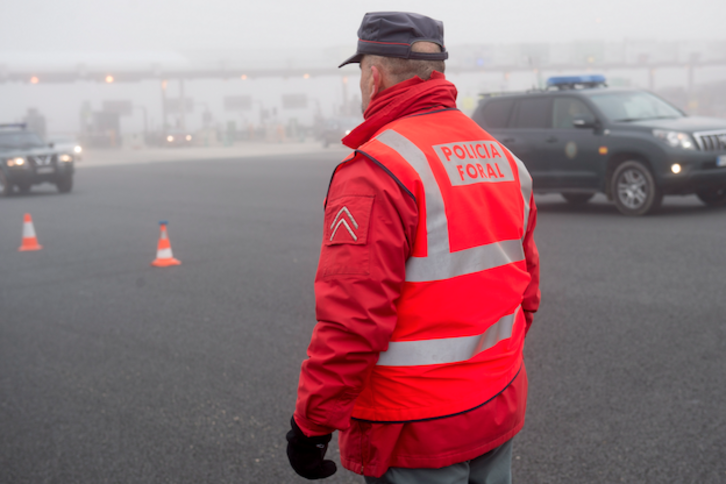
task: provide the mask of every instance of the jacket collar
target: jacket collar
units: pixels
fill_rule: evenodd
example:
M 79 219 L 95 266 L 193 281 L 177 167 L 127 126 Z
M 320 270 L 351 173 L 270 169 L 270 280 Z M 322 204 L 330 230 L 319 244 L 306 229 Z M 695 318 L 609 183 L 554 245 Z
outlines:
M 457 91 L 454 85 L 445 79 L 442 73 L 434 71 L 429 80 L 425 81 L 417 76 L 397 84 L 377 94 L 364 113 L 364 121 L 342 140 L 343 144 L 355 150 L 376 135 L 384 126 L 397 119 L 414 114 L 425 112 L 437 108 L 455 108 Z

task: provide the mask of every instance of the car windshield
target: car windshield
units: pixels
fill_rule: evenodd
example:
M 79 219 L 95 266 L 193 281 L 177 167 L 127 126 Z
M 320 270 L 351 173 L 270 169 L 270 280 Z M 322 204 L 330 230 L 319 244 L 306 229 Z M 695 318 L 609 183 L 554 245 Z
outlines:
M 16 131 L 14 132 L 0 132 L 0 148 L 9 149 L 26 149 L 46 146 L 42 139 L 36 133 L 25 131 Z
M 634 92 L 614 92 L 590 95 L 590 98 L 608 119 L 615 122 L 627 122 L 651 119 L 674 118 L 679 118 L 685 116 L 682 112 L 656 96 L 647 92 L 639 91 Z

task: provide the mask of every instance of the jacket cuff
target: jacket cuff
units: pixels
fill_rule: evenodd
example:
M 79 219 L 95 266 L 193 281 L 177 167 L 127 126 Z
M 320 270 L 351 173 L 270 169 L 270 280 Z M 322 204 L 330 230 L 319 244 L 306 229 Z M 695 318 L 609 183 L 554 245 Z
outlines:
M 529 311 L 525 310 L 524 313 L 526 327 L 525 325 L 525 335 L 527 334 L 531 327 L 533 320 L 535 311 Z
M 295 422 L 300 429 L 307 437 L 311 437 L 327 435 L 332 433 L 337 429 L 317 424 L 303 417 L 296 412 L 294 413 L 293 418 Z

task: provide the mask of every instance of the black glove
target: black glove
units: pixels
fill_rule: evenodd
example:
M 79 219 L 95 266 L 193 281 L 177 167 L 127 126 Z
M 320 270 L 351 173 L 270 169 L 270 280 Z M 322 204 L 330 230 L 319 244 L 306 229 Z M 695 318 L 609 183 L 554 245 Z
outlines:
M 323 460 L 333 434 L 313 437 L 307 437 L 298 426 L 292 417 L 291 422 L 292 430 L 288 432 L 286 437 L 288 442 L 287 453 L 291 465 L 297 474 L 308 479 L 321 479 L 326 478 L 334 474 L 337 470 L 337 466 L 332 460 Z

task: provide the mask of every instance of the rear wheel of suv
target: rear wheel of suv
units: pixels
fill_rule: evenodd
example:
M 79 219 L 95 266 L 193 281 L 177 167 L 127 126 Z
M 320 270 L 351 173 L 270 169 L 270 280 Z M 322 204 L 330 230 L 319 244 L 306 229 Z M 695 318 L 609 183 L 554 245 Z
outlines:
M 595 195 L 592 193 L 561 193 L 562 197 L 568 202 L 575 205 L 580 205 L 585 204 L 591 200 Z
M 716 189 L 700 191 L 697 194 L 698 198 L 705 204 L 709 206 L 717 207 L 726 206 L 726 188 L 719 188 L 721 189 Z
M 71 192 L 73 185 L 73 179 L 72 175 L 66 175 L 59 178 L 56 182 L 57 189 L 61 193 L 66 193 Z
M 4 172 L 0 168 L 0 197 L 6 197 L 12 195 L 13 191 L 13 184 L 9 182 Z
M 626 215 L 635 216 L 644 215 L 657 209 L 662 202 L 663 194 L 656 184 L 653 176 L 650 171 L 642 162 L 632 160 L 625 162 L 618 166 L 613 175 L 611 188 L 614 201 L 619 211 Z

